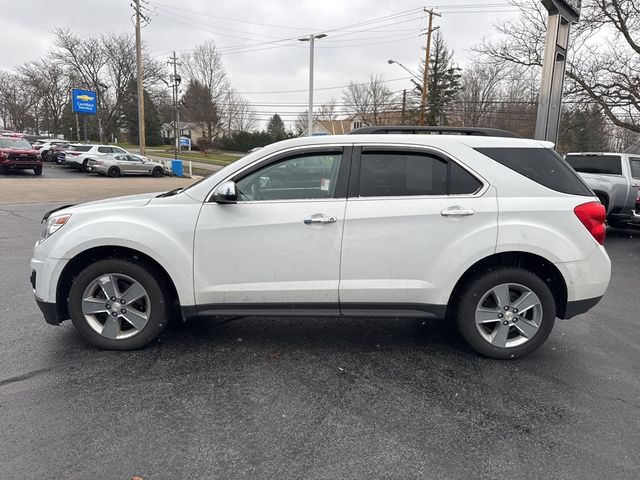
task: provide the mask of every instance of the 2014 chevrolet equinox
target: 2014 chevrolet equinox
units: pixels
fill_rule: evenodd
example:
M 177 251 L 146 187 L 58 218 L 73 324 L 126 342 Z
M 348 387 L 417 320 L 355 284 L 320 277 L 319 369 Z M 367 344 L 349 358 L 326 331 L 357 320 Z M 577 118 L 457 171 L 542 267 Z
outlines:
M 610 261 L 603 246 L 605 236 L 604 209 L 592 192 L 552 148 L 552 144 L 479 131 L 468 135 L 422 135 L 370 134 L 299 138 L 272 144 L 241 159 L 188 188 L 161 194 L 137 195 L 67 207 L 48 213 L 31 262 L 34 293 L 47 322 L 57 324 L 69 317 L 86 340 L 105 349 L 134 349 L 146 345 L 163 331 L 176 304 L 185 317 L 219 315 L 415 317 L 443 318 L 456 323 L 466 342 L 479 353 L 493 358 L 514 358 L 532 352 L 546 340 L 557 318 L 570 318 L 593 307 L 605 293 L 610 277 Z

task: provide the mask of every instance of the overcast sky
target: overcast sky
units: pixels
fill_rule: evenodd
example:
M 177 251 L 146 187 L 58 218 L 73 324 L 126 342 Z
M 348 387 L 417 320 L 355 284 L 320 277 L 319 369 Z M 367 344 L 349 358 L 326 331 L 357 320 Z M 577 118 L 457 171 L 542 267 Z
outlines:
M 233 86 L 254 104 L 262 119 L 277 111 L 286 120 L 293 119 L 307 101 L 309 44 L 296 41 L 296 37 L 325 32 L 329 36 L 316 42 L 315 69 L 316 104 L 333 98 L 341 102 L 341 88 L 329 88 L 367 79 L 369 74 L 382 74 L 388 82 L 389 88 L 394 91 L 412 87 L 405 71 L 397 65 L 388 65 L 387 60 L 392 58 L 416 71 L 425 38 L 419 35 L 426 27 L 426 17 L 421 7 L 432 7 L 443 14 L 434 24 L 440 27 L 446 41 L 455 52 L 455 59 L 462 67 L 468 60 L 470 47 L 478 43 L 482 37 L 495 35 L 494 22 L 514 16 L 514 9 L 504 0 L 493 0 L 489 3 L 476 0 L 441 0 L 430 4 L 415 0 L 390 1 L 342 0 L 239 0 L 217 1 L 195 0 L 148 0 L 144 5 L 151 22 L 143 30 L 143 40 L 150 54 L 159 58 L 168 58 L 172 50 L 187 51 L 206 39 L 213 38 L 222 52 L 225 66 Z M 52 41 L 51 27 L 67 27 L 80 34 L 133 31 L 131 0 L 28 0 L 28 4 L 13 0 L 3 2 L 0 29 L 0 68 L 7 69 L 44 55 Z M 256 93 L 288 90 L 300 90 L 287 93 Z

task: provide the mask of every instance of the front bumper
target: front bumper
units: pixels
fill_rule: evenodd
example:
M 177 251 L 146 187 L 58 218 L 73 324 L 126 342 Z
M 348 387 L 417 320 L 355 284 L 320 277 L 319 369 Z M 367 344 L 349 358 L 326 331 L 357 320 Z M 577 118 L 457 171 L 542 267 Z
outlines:
M 0 163 L 0 166 L 5 169 L 10 170 L 10 169 L 15 170 L 34 169 L 42 167 L 42 162 L 40 161 L 38 162 L 28 162 L 20 163 L 14 162 Z
M 60 325 L 61 321 L 58 309 L 57 304 L 43 301 L 36 296 L 35 299 L 38 306 L 42 312 L 46 323 L 53 325 Z

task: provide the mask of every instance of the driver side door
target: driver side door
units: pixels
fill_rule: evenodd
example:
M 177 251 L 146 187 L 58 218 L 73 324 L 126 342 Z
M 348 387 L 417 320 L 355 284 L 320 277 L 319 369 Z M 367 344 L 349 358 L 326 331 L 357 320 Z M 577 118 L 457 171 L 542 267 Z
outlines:
M 274 314 L 294 314 L 317 313 L 329 315 L 339 315 L 338 292 L 340 272 L 340 254 L 351 153 L 351 146 L 325 146 L 314 148 L 298 149 L 260 161 L 228 179 L 236 182 L 239 198 L 236 204 L 220 204 L 209 201 L 204 203 L 196 226 L 194 257 L 194 283 L 198 314 L 233 314 L 270 311 Z

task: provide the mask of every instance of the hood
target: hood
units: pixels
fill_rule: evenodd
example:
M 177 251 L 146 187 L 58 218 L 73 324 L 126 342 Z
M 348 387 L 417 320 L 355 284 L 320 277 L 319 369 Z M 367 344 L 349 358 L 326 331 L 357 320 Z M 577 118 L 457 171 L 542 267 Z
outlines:
M 59 208 L 45 214 L 45 220 L 53 211 L 57 214 L 76 213 L 83 213 L 105 211 L 118 208 L 137 207 L 145 206 L 154 198 L 163 192 L 155 192 L 153 193 L 138 194 L 126 196 L 93 201 Z
M 20 154 L 35 155 L 39 152 L 38 151 L 34 149 L 19 149 L 8 147 L 0 147 L 0 152 L 4 153 L 13 154 Z

